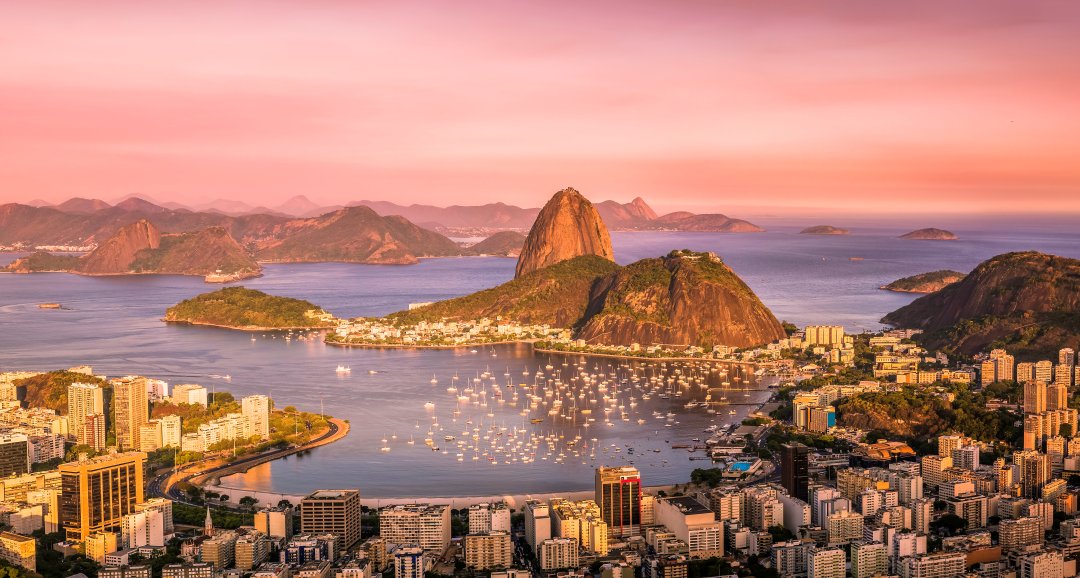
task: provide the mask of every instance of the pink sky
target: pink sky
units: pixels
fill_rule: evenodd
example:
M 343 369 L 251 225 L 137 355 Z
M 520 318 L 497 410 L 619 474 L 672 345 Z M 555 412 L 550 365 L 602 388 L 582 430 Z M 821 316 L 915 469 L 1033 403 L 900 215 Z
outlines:
M 973 1 L 792 3 L 767 1 L 599 2 L 217 1 L 213 2 L 47 1 L 5 3 L 0 14 L 0 201 L 59 200 L 74 196 L 114 199 L 131 193 L 192 204 L 221 197 L 271 206 L 299 193 L 326 204 L 365 199 L 441 204 L 503 201 L 535 207 L 558 189 L 572 184 L 592 199 L 644 197 L 661 209 L 727 210 L 740 206 L 825 206 L 859 210 L 1080 212 L 1080 2 Z

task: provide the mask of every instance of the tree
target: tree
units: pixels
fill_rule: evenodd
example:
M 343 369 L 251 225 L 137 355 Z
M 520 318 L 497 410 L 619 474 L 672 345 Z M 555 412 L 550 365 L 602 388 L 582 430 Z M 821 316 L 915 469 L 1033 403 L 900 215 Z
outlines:
M 947 530 L 951 536 L 967 527 L 969 521 L 954 514 L 947 514 L 930 524 L 940 530 Z
M 289 500 L 283 499 L 276 504 L 280 508 L 292 508 L 292 504 Z
M 239 502 L 240 506 L 251 507 L 255 506 L 258 502 L 258 500 L 250 496 L 245 496 L 240 498 Z

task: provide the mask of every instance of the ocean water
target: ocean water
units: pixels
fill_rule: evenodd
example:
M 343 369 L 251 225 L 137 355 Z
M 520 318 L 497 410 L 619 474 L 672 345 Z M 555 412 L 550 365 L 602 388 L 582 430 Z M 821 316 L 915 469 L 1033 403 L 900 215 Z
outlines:
M 192 277 L 162 276 L 91 278 L 64 274 L 0 275 L 0 369 L 54 369 L 87 363 L 105 375 L 140 374 L 167 380 L 172 384 L 195 382 L 241 395 L 266 392 L 281 406 L 292 405 L 350 420 L 354 430 L 345 440 L 306 454 L 262 466 L 225 480 L 231 486 L 293 494 L 324 487 L 360 487 L 368 497 L 443 496 L 583 490 L 590 487 L 594 465 L 635 462 L 649 484 L 680 483 L 702 462 L 689 460 L 687 450 L 670 448 L 704 436 L 704 427 L 740 421 L 752 407 L 734 405 L 735 415 L 683 408 L 686 401 L 703 399 L 706 390 L 692 387 L 680 398 L 640 400 L 641 391 L 625 386 L 616 394 L 630 421 L 622 421 L 614 410 L 609 427 L 598 410 L 590 427 L 548 418 L 536 425 L 519 415 L 507 398 L 499 405 L 487 379 L 488 406 L 459 401 L 446 390 L 456 372 L 461 383 L 489 370 L 501 384 L 533 383 L 535 369 L 550 365 L 568 381 L 576 359 L 538 357 L 522 346 L 436 351 L 340 349 L 314 341 L 292 341 L 219 329 L 167 325 L 159 320 L 167 306 L 213 288 Z M 959 242 L 900 241 L 899 230 L 864 229 L 843 237 L 808 237 L 779 227 L 767 233 L 734 235 L 691 233 L 614 233 L 613 240 L 618 261 L 624 263 L 682 248 L 717 252 L 779 317 L 797 323 L 839 323 L 854 331 L 876 329 L 881 316 L 915 298 L 876 288 L 899 277 L 937 269 L 967 271 L 986 258 L 1006 251 L 1038 250 L 1080 258 L 1079 234 L 959 231 Z M 410 267 L 337 264 L 270 265 L 263 276 L 244 285 L 276 294 L 309 299 L 340 316 L 379 315 L 405 308 L 409 303 L 444 299 L 492 286 L 513 277 L 514 260 L 502 258 L 431 259 Z M 566 457 L 556 464 L 557 453 L 529 464 L 471 460 L 473 453 L 455 450 L 443 437 L 493 425 L 506 436 L 516 427 L 537 435 L 553 435 Z M 632 371 L 611 360 L 587 360 L 590 373 L 616 373 L 624 381 Z M 730 391 L 730 400 L 758 404 L 769 392 L 755 385 Z M 422 444 L 428 430 L 446 453 L 432 451 Z M 599 399 L 595 384 L 581 397 L 574 404 Z M 37 303 L 56 301 L 67 310 L 39 310 Z M 565 442 L 581 435 L 577 449 L 566 455 Z M 334 371 L 338 365 L 350 365 L 353 373 L 342 377 Z M 636 409 L 627 407 L 631 394 L 639 399 Z M 570 457 L 584 445 L 586 458 Z M 430 429 L 433 416 L 444 429 Z M 661 371 L 635 366 L 638 373 Z M 210 376 L 231 375 L 230 382 Z M 0 255 L 0 263 L 15 257 Z

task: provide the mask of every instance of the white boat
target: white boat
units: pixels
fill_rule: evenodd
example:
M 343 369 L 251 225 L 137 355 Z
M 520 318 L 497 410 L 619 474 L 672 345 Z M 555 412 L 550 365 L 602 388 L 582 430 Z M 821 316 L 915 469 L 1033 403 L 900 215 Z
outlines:
M 430 381 L 431 385 L 432 383 L 433 385 L 438 383 L 437 377 L 433 374 L 433 378 Z
M 351 373 L 351 368 L 348 366 L 339 365 L 338 367 L 337 365 L 336 372 L 339 374 L 347 374 Z

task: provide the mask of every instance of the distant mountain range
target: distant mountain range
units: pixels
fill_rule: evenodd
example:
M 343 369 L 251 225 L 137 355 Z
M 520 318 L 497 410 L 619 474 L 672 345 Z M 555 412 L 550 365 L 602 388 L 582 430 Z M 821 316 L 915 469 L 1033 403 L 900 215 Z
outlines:
M 417 204 L 403 205 L 387 201 L 360 200 L 342 205 L 319 205 L 301 194 L 277 206 L 256 206 L 240 201 L 221 199 L 194 206 L 158 202 L 135 196 L 127 197 L 114 205 L 99 199 L 74 198 L 57 205 L 36 201 L 23 205 L 35 208 L 48 208 L 69 215 L 100 216 L 106 219 L 123 212 L 150 214 L 172 211 L 183 215 L 168 215 L 162 220 L 171 219 L 179 225 L 197 215 L 243 218 L 262 217 L 257 221 L 263 222 L 269 217 L 284 218 L 310 218 L 332 213 L 347 207 L 366 206 L 383 216 L 398 215 L 422 227 L 451 235 L 472 236 L 469 232 L 489 233 L 500 230 L 529 231 L 541 208 L 524 208 L 499 202 L 480 205 L 454 205 L 445 207 Z M 714 232 L 758 232 L 763 230 L 752 223 L 720 214 L 699 214 L 680 212 L 659 215 L 639 196 L 627 204 L 609 200 L 593 204 L 611 230 L 660 230 Z M 206 222 L 215 220 L 210 216 L 202 218 Z M 5 236 L 0 236 L 0 243 L 4 242 Z M 234 234 L 247 232 L 233 230 Z

